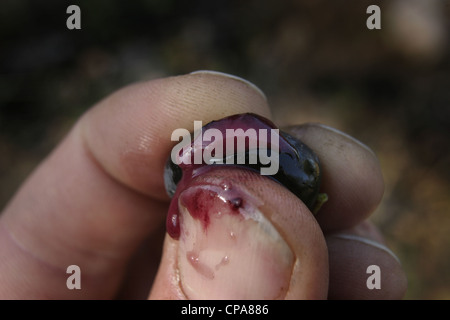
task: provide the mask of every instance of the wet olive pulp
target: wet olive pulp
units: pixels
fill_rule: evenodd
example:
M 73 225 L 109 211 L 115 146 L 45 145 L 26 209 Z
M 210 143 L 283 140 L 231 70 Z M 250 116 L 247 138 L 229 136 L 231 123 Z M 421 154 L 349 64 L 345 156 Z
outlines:
M 311 149 L 301 141 L 293 136 L 280 130 L 278 143 L 279 167 L 276 174 L 266 176 L 279 182 L 294 194 L 312 211 L 317 211 L 318 202 L 323 202 L 323 195 L 319 196 L 319 190 L 321 182 L 321 168 L 319 159 Z M 178 164 L 174 163 L 170 155 L 165 167 L 164 178 L 166 190 L 170 197 L 175 197 L 172 202 L 177 201 L 177 194 L 188 186 L 189 180 L 207 170 L 201 170 L 206 166 L 210 169 L 226 166 L 239 166 L 258 172 L 263 167 L 267 167 L 267 164 L 262 164 L 258 156 L 256 163 L 251 164 L 247 160 L 244 164 L 237 164 L 235 160 L 233 165 L 224 163 L 218 164 L 207 164 L 203 162 L 195 165 L 193 160 L 190 164 L 182 163 Z M 202 133 L 211 128 L 217 129 L 225 135 L 227 129 L 241 129 L 245 131 L 250 128 L 257 130 L 264 129 L 278 129 L 271 121 L 255 114 L 247 113 L 234 115 L 206 124 L 202 129 Z M 178 207 L 175 203 L 176 208 L 172 208 L 167 219 L 167 229 L 179 228 L 177 217 Z M 245 144 L 245 159 L 248 160 L 250 153 L 255 153 L 259 154 L 260 150 L 249 149 L 249 143 Z M 202 143 L 202 152 L 208 145 L 208 141 Z M 187 152 L 193 153 L 193 138 L 192 143 Z M 272 143 L 268 137 L 268 146 Z M 176 238 L 176 232 L 172 235 Z

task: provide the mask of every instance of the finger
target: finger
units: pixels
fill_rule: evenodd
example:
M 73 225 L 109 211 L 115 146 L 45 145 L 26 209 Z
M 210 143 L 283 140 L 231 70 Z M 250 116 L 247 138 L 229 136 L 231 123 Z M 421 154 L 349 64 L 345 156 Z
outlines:
M 165 163 L 175 142 L 170 142 L 171 134 L 175 129 L 182 128 L 193 131 L 194 120 L 202 120 L 204 124 L 234 114 L 246 112 L 253 112 L 270 118 L 270 110 L 262 93 L 249 83 L 213 72 L 191 74 L 183 77 L 167 78 L 153 81 L 151 86 L 136 85 L 125 89 L 127 93 L 118 92 L 107 99 L 89 113 L 89 119 L 83 123 L 82 130 L 86 137 L 86 142 L 94 157 L 110 175 L 127 186 L 139 192 L 161 200 L 168 200 L 164 187 L 162 174 Z M 111 130 L 118 132 L 116 140 L 106 139 Z M 118 114 L 115 118 L 110 118 L 109 113 Z
M 372 224 L 365 222 L 359 226 L 345 231 L 330 235 L 326 237 L 329 255 L 330 273 L 329 292 L 328 299 L 403 299 L 407 288 L 407 278 L 396 255 L 382 243 L 379 233 Z
M 255 112 L 269 117 L 269 111 L 264 97 L 248 83 L 218 74 L 196 74 L 158 80 L 132 85 L 113 94 L 84 115 L 64 140 L 27 180 L 5 209 L 0 219 L 0 296 L 6 298 L 109 298 L 116 294 L 131 256 L 143 240 L 160 227 L 167 209 L 167 204 L 163 186 L 163 164 L 171 146 L 167 143 L 174 128 L 192 126 L 193 120 L 209 121 L 234 113 Z M 66 267 L 75 264 L 81 268 L 82 290 L 69 290 L 66 286 Z
M 367 218 L 380 203 L 384 190 L 384 185 L 380 165 L 374 153 L 367 147 L 355 139 L 335 129 L 319 124 L 308 124 L 300 126 L 292 127 L 287 131 L 300 139 L 313 149 L 320 159 L 322 168 L 322 181 L 321 192 L 328 194 L 328 200 L 321 208 L 316 217 L 322 229 L 326 232 L 352 227 Z
M 328 277 L 328 261 L 325 243 L 322 232 L 312 214 L 301 201 L 281 185 L 256 173 L 243 169 L 231 168 L 219 168 L 199 176 L 179 195 L 180 235 L 178 239 L 166 236 L 163 258 L 150 298 L 155 299 L 323 299 L 327 297 Z
M 123 281 L 116 298 L 120 300 L 146 300 L 151 289 L 161 258 L 165 232 L 165 225 L 161 225 L 159 229 L 154 231 L 148 238 L 144 240 L 130 260 L 127 267 Z

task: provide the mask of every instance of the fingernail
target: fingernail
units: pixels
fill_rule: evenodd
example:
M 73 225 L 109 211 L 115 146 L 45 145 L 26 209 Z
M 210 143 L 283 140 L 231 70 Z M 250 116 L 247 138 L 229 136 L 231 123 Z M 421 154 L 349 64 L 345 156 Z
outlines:
M 394 254 L 395 253 L 382 244 L 371 239 L 366 238 L 352 234 L 342 233 L 337 233 L 330 236 L 341 239 L 355 241 L 369 245 L 377 248 L 391 255 L 397 262 L 401 264 L 401 262 L 398 257 Z
M 258 208 L 262 202 L 228 182 L 220 185 L 193 185 L 181 193 L 179 198 L 180 228 L 180 233 L 178 253 L 178 268 L 180 281 L 183 292 L 190 299 L 280 299 L 285 296 L 290 282 L 294 259 L 293 253 L 276 229 Z
M 370 152 L 371 154 L 375 155 L 374 151 L 369 147 L 365 144 L 351 136 L 339 130 L 329 126 L 322 124 L 318 124 L 316 125 L 324 129 L 332 132 L 339 135 L 352 142 L 356 144 Z
M 221 72 L 208 70 L 200 70 L 192 72 L 191 73 L 192 75 L 199 74 L 211 75 L 228 78 L 234 80 L 239 81 L 247 85 L 254 90 L 267 101 L 267 97 L 261 89 L 251 82 L 247 80 L 237 76 Z

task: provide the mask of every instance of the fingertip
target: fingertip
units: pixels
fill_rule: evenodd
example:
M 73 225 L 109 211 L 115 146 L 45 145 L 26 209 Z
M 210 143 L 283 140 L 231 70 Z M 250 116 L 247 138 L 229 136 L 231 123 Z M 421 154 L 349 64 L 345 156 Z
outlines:
M 198 177 L 179 197 L 180 233 L 179 239 L 166 239 L 165 254 L 150 298 L 167 297 L 180 298 L 180 291 L 185 298 L 192 299 L 326 299 L 328 284 L 328 263 L 326 245 L 323 235 L 317 223 L 305 205 L 282 186 L 272 180 L 247 170 L 223 168 L 214 170 Z M 238 198 L 239 214 L 237 214 L 234 200 Z M 172 286 L 175 280 L 179 286 Z
M 339 233 L 331 235 L 326 238 L 328 247 L 330 268 L 329 299 L 350 300 L 373 300 L 377 299 L 388 300 L 395 300 L 402 299 L 405 295 L 407 288 L 407 280 L 406 275 L 402 268 L 399 260 L 392 251 L 382 244 L 371 239 L 348 233 L 348 234 Z
M 235 75 L 233 75 L 226 73 L 216 71 L 208 70 L 199 70 L 197 71 L 191 72 L 190 75 L 197 75 L 216 76 L 222 78 L 235 80 L 243 83 L 243 84 L 248 86 L 261 96 L 267 102 L 267 98 L 264 92 L 257 86 L 253 83 L 248 80 Z
M 81 124 L 84 138 L 89 149 L 94 157 L 109 174 L 132 189 L 161 200 L 168 201 L 164 191 L 163 168 L 174 142 L 170 141 L 172 133 L 175 129 L 182 128 L 193 132 L 195 120 L 207 123 L 234 114 L 250 112 L 271 118 L 271 114 L 265 97 L 257 87 L 235 77 L 215 72 L 199 72 L 191 74 L 171 77 L 133 84 L 118 91 L 102 101 L 86 114 Z
M 328 194 L 328 200 L 321 208 L 316 217 L 323 230 L 327 232 L 351 227 L 367 218 L 375 209 L 381 201 L 384 191 L 384 183 L 380 163 L 372 150 L 356 139 L 338 130 L 319 124 L 307 124 L 289 128 L 290 132 L 310 147 L 319 157 L 322 169 L 322 184 L 320 192 Z

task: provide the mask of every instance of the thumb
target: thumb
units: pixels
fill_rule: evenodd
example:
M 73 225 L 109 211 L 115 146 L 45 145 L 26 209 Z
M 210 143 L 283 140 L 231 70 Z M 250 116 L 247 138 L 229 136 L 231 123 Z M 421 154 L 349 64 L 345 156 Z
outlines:
M 159 79 L 131 85 L 114 93 L 100 102 L 83 116 L 57 148 L 40 165 L 21 187 L 0 216 L 0 298 L 102 299 L 115 297 L 123 286 L 128 284 L 128 267 L 137 250 L 148 237 L 157 237 L 167 209 L 167 197 L 164 191 L 163 173 L 164 164 L 170 145 L 168 138 L 174 128 L 185 127 L 195 119 L 211 120 L 235 113 L 253 112 L 268 116 L 269 110 L 264 98 L 255 88 L 244 81 L 225 75 L 205 72 L 195 74 Z M 82 273 L 81 290 L 71 290 L 66 286 L 67 266 L 78 265 Z M 152 277 L 153 263 L 160 262 L 152 259 L 151 266 L 145 271 L 147 279 Z M 160 253 L 160 248 L 154 248 L 145 255 L 152 258 Z
M 318 299 L 327 298 L 328 282 L 328 262 L 326 246 L 323 235 L 315 219 L 304 204 L 278 183 L 251 171 L 235 168 L 219 168 L 198 177 L 181 193 L 178 199 L 180 228 L 179 239 L 166 235 L 162 261 L 150 297 L 156 299 Z

